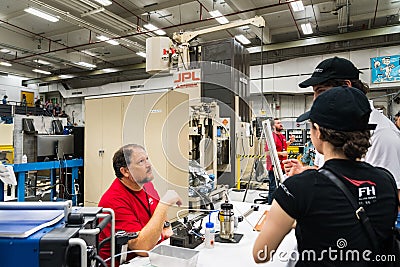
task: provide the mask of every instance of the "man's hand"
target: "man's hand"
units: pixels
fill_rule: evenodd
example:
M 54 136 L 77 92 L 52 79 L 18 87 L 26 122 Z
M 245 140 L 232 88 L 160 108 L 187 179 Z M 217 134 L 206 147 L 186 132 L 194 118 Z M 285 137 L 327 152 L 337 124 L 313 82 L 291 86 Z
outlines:
M 163 228 L 162 232 L 162 236 L 166 239 L 173 235 L 174 234 L 171 226 L 165 228 Z
M 295 159 L 289 159 L 287 160 L 283 160 L 282 162 L 284 165 L 284 169 L 287 176 L 292 176 L 296 174 L 302 173 L 306 168 L 303 167 L 299 160 Z
M 281 151 L 283 152 L 278 152 L 278 155 L 282 157 L 286 157 L 285 158 L 288 156 L 288 152 L 286 151 Z
M 182 204 L 182 200 L 178 194 L 177 194 L 175 190 L 168 190 L 162 198 L 161 198 L 160 202 L 170 206 L 173 205 L 177 204 L 175 205 L 181 206 Z

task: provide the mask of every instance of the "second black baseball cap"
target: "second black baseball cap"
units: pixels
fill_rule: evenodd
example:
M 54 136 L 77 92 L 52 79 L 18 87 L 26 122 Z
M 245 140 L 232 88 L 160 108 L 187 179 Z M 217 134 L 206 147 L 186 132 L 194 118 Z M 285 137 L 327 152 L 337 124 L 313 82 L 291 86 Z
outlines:
M 320 63 L 315 69 L 311 77 L 298 85 L 303 88 L 320 84 L 332 79 L 345 79 L 354 80 L 359 79 L 359 75 L 360 71 L 356 68 L 352 62 L 346 59 L 338 57 L 334 57 L 325 60 Z

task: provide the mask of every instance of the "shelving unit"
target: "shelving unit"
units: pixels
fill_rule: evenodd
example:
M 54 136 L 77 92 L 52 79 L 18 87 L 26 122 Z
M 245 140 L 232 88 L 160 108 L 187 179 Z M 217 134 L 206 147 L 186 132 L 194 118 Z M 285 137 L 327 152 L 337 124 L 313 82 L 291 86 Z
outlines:
M 293 135 L 295 137 L 295 141 L 290 145 L 293 146 L 303 146 L 304 144 L 304 134 L 302 129 L 287 129 L 287 134 L 286 136 L 287 140 L 290 140 L 290 135 Z

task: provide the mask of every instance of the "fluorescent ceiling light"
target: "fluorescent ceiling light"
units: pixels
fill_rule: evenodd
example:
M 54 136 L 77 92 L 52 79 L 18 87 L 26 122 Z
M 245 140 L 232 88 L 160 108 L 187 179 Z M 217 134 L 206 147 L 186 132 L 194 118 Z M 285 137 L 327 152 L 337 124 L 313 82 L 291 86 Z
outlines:
M 148 23 L 150 24 L 146 24 L 142 26 L 147 29 L 149 31 L 154 31 L 154 33 L 156 33 L 158 35 L 166 35 L 166 32 L 160 29 L 152 24 Z
M 146 58 L 146 53 L 144 52 L 137 52 L 136 54 L 142 57 Z
M 312 34 L 313 32 L 312 28 L 310 23 L 309 22 L 307 23 L 301 24 L 301 28 L 303 32 L 303 34 L 308 35 L 308 34 Z
M 226 17 L 225 18 L 219 10 L 213 10 L 215 11 L 210 11 L 209 13 L 211 16 L 212 17 L 216 19 L 220 24 L 225 24 L 229 23 L 229 21 Z
M 110 40 L 106 41 L 106 42 L 112 45 L 120 45 L 118 44 L 120 43 L 115 40 Z
M 13 65 L 7 62 L 0 62 L 0 65 L 3 66 L 11 67 Z
M 0 52 L 5 53 L 7 53 L 12 52 L 10 50 L 3 48 L 5 49 L 0 49 Z
M 110 39 L 110 38 L 107 37 L 102 35 L 97 36 L 95 37 L 101 41 L 106 41 Z
M 52 63 L 39 59 L 37 59 L 33 60 L 33 61 L 39 64 L 47 65 L 51 65 Z
M 56 17 L 43 12 L 44 11 L 41 11 L 30 7 L 25 9 L 24 10 L 24 11 L 42 18 L 52 22 L 56 22 L 60 20 Z
M 82 50 L 81 52 L 91 56 L 97 56 L 97 54 L 93 52 L 92 52 L 89 50 Z
M 75 77 L 76 76 L 66 74 L 64 75 L 59 75 L 58 77 L 62 79 L 67 79 Z
M 301 0 L 297 1 L 294 1 L 290 2 L 290 4 L 294 12 L 302 11 L 304 10 L 304 6 Z
M 166 35 L 166 32 L 163 30 L 159 29 L 160 30 L 153 31 L 158 35 Z
M 112 4 L 113 3 L 109 0 L 94 0 L 104 6 L 107 6 Z
M 105 36 L 101 35 L 99 36 L 96 37 L 96 38 L 102 41 L 104 41 L 112 45 L 119 45 L 119 42 L 118 42 L 114 40 L 109 40 L 111 39 Z
M 236 35 L 235 37 L 238 41 L 244 45 L 250 44 L 252 42 L 242 34 L 239 35 Z
M 80 61 L 82 62 L 80 62 L 74 63 L 80 66 L 86 67 L 89 68 L 94 68 L 98 67 L 96 65 L 85 62 Z
M 154 31 L 160 29 L 158 27 L 154 26 L 155 25 L 148 23 L 150 24 L 147 24 L 143 25 L 143 27 L 150 31 Z
M 107 69 L 102 69 L 102 71 L 106 73 L 111 73 L 119 71 L 117 70 L 119 69 L 111 68 L 105 68 Z
M 49 75 L 52 73 L 50 72 L 38 69 L 34 69 L 31 71 L 43 74 Z

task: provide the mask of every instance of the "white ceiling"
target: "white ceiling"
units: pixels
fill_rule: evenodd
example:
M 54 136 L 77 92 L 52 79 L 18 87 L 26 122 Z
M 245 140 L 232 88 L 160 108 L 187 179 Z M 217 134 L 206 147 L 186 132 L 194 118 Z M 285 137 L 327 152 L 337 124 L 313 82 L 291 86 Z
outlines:
M 142 26 L 147 23 L 151 23 L 165 30 L 170 38 L 174 32 L 205 28 L 220 25 L 211 17 L 208 12 L 217 9 L 231 21 L 250 18 L 256 15 L 263 16 L 268 27 L 262 31 L 253 27 L 246 30 L 241 27 L 200 36 L 195 41 L 200 43 L 218 39 L 229 38 L 240 33 L 246 35 L 252 42 L 248 47 L 259 46 L 262 32 L 264 44 L 273 44 L 313 37 L 335 35 L 347 32 L 363 31 L 375 28 L 399 25 L 400 0 L 303 0 L 305 11 L 294 12 L 285 0 L 139 0 L 113 0 L 111 5 L 105 6 L 103 11 L 93 14 L 85 14 L 103 7 L 94 0 L 0 0 L 0 49 L 11 50 L 5 53 L 0 52 L 0 61 L 6 61 L 12 64 L 12 67 L 0 66 L 0 72 L 19 74 L 32 78 L 46 77 L 31 70 L 37 68 L 52 72 L 51 76 L 67 73 L 90 71 L 76 65 L 79 60 L 97 65 L 97 69 L 125 66 L 128 70 L 134 64 L 145 62 L 136 52 L 145 50 L 145 39 L 155 34 L 144 31 Z M 23 11 L 28 7 L 33 7 L 59 17 L 59 22 L 49 22 Z M 121 45 L 114 46 L 96 39 L 96 35 L 104 35 L 115 38 Z M 314 32 L 311 36 L 302 35 L 300 23 L 310 22 Z M 39 59 L 47 61 L 52 65 L 43 65 L 33 61 Z

